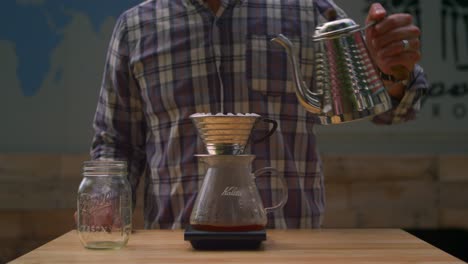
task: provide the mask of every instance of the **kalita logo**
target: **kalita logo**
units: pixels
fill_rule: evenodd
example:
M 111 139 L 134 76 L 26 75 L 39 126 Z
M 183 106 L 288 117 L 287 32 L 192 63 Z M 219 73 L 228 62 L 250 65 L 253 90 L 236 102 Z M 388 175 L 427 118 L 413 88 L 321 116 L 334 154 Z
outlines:
M 227 186 L 223 192 L 222 192 L 221 196 L 235 196 L 239 197 L 241 196 L 241 192 L 238 187 L 234 186 Z

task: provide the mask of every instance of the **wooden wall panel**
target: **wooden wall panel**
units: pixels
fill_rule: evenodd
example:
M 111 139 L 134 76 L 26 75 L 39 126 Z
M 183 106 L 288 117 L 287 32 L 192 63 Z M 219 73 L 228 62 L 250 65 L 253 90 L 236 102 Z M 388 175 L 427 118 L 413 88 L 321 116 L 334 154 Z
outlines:
M 328 228 L 340 227 L 353 228 L 379 227 L 416 228 L 468 228 L 467 220 L 468 214 L 468 156 L 456 155 L 439 156 L 431 155 L 324 155 L 324 165 L 327 203 L 323 227 Z M 86 154 L 0 154 L 0 264 L 24 253 L 74 228 L 73 214 L 76 207 L 76 194 L 81 178 L 82 163 L 90 157 Z M 143 213 L 143 188 L 142 184 L 138 190 L 138 201 L 134 214 L 133 222 L 136 229 L 144 228 Z

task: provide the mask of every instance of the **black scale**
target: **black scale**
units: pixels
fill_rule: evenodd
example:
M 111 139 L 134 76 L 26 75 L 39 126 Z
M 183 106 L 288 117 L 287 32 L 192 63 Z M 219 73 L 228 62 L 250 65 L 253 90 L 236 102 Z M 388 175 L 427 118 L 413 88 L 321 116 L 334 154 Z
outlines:
M 201 250 L 252 250 L 259 249 L 263 241 L 266 241 L 266 230 L 264 229 L 256 231 L 236 231 L 232 232 L 222 231 L 207 231 L 197 230 L 189 226 L 185 229 L 184 236 L 184 240 L 189 241 L 194 249 Z

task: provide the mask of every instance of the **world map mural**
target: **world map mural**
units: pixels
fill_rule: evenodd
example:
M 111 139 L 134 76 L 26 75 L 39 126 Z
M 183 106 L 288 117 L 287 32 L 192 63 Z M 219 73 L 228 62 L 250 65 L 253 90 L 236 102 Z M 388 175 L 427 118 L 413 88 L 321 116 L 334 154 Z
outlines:
M 86 16 L 93 25 L 94 30 L 99 31 L 100 26 L 104 23 L 105 19 L 112 17 L 118 17 L 122 11 L 142 1 L 136 0 L 118 1 L 112 0 L 69 0 L 65 1 L 61 0 L 7 0 L 2 2 L 2 7 L 0 10 L 0 22 L 3 26 L 0 29 L 0 40 L 6 40 L 14 45 L 19 66 L 17 72 L 19 78 L 21 82 L 21 87 L 23 95 L 28 96 L 33 96 L 37 94 L 46 75 L 50 70 L 51 55 L 63 39 L 63 31 L 64 27 L 71 23 L 71 20 L 74 14 L 80 14 Z M 59 80 L 61 72 L 59 71 L 54 78 Z M 85 42 L 86 38 L 81 41 Z

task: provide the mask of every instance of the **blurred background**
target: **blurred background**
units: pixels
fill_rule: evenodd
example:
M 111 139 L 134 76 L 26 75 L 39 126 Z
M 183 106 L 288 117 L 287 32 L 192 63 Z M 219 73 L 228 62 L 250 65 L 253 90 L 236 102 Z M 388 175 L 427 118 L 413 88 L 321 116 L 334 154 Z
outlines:
M 1 122 L 0 135 L 0 263 L 6 262 L 33 249 L 74 228 L 73 213 L 76 207 L 76 193 L 81 177 L 81 164 L 87 159 L 92 135 L 92 121 L 99 91 L 106 50 L 116 18 L 125 10 L 142 1 L 134 0 L 71 0 L 8 0 L 2 2 L 0 13 L 0 115 Z M 431 87 L 418 120 L 406 124 L 391 126 L 377 126 L 365 121 L 347 125 L 317 128 L 320 149 L 323 154 L 327 193 L 325 228 L 402 228 L 461 258 L 466 258 L 468 221 L 468 117 L 468 0 L 387 0 L 382 2 L 390 13 L 407 12 L 414 15 L 416 24 L 422 29 L 422 64 L 430 80 Z M 370 0 L 334 0 L 357 22 L 363 24 Z M 142 203 L 138 203 L 134 218 L 135 228 L 142 228 Z

